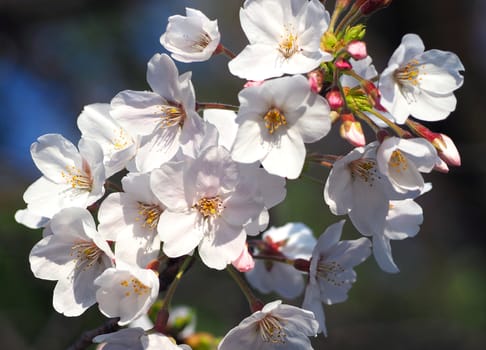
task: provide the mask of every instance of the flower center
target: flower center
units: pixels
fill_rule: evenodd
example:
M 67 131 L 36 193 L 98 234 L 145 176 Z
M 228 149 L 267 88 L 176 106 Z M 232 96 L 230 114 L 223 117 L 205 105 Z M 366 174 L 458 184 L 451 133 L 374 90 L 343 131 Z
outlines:
M 278 51 L 283 55 L 285 59 L 287 59 L 294 55 L 295 53 L 299 51 L 299 48 L 297 42 L 297 36 L 293 34 L 290 30 L 286 29 L 286 36 L 280 41 Z
M 87 162 L 84 159 L 83 161 L 82 169 L 78 169 L 77 167 L 73 166 L 66 166 L 66 172 L 62 171 L 61 175 L 65 180 L 74 189 L 84 190 L 91 193 L 93 182 L 91 175 L 91 170 Z
M 325 280 L 329 283 L 339 287 L 345 282 L 337 278 L 337 274 L 344 272 L 345 270 L 340 264 L 335 261 L 324 261 L 317 264 L 317 276 Z
M 270 342 L 276 344 L 276 343 L 281 344 L 285 344 L 287 336 L 284 329 L 282 325 L 283 321 L 275 316 L 269 314 L 262 319 L 258 322 L 258 326 L 259 332 L 261 337 L 264 342 Z
M 131 138 L 126 132 L 123 128 L 119 128 L 119 130 L 115 130 L 115 135 L 113 139 L 112 140 L 113 147 L 115 151 L 119 151 L 124 149 L 126 148 L 133 143 L 132 139 Z
M 381 178 L 378 174 L 376 167 L 376 161 L 371 159 L 361 158 L 349 163 L 348 166 L 351 171 L 351 175 L 353 179 L 359 178 L 365 182 L 372 186 L 375 179 L 376 178 L 380 179 Z
M 191 47 L 198 51 L 202 51 L 208 46 L 211 41 L 211 38 L 207 32 L 201 32 L 199 35 L 199 36 L 195 42 L 191 45 Z
M 194 206 L 201 214 L 204 218 L 215 217 L 219 216 L 224 208 L 222 200 L 217 196 L 216 197 L 204 198 L 199 199 L 197 203 Z
M 412 103 L 416 101 L 415 95 L 418 91 L 418 87 L 421 80 L 419 68 L 419 62 L 415 59 L 410 61 L 404 66 L 397 69 L 394 74 L 395 81 L 396 81 L 401 91 L 408 103 Z M 426 74 L 423 71 L 422 74 Z
M 72 251 L 70 255 L 75 257 L 74 258 L 77 262 L 76 266 L 85 270 L 93 265 L 98 262 L 99 264 L 101 261 L 101 257 L 104 252 L 92 241 L 79 241 L 74 244 L 71 248 Z
M 150 288 L 142 283 L 137 278 L 133 277 L 129 280 L 124 280 L 120 282 L 120 285 L 126 289 L 125 293 L 124 291 L 125 296 L 129 297 L 132 293 L 137 296 L 141 296 L 150 292 Z
M 267 112 L 263 118 L 265 123 L 265 126 L 270 134 L 273 134 L 279 127 L 283 125 L 287 125 L 287 122 L 285 117 L 281 112 L 280 110 L 274 107 L 275 108 L 272 108 Z
M 177 104 L 171 104 L 167 105 L 159 105 L 161 111 L 160 116 L 159 128 L 166 128 L 171 127 L 175 125 L 179 125 L 182 126 L 184 122 L 186 115 L 184 110 L 182 106 Z
M 400 150 L 394 150 L 392 154 L 388 163 L 390 168 L 394 169 L 397 173 L 399 173 L 403 171 L 405 172 L 408 168 L 408 163 L 407 159 Z
M 153 204 L 149 204 L 138 202 L 138 214 L 143 218 L 142 227 L 144 228 L 148 228 L 152 229 L 156 228 L 159 221 L 160 216 L 163 210 L 159 205 Z M 137 216 L 136 220 L 138 221 L 140 220 Z

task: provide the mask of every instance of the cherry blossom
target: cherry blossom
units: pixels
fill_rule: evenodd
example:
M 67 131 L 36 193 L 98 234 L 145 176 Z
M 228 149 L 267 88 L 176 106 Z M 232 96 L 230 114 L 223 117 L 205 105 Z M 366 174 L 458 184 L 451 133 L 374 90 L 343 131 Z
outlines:
M 103 163 L 103 151 L 96 142 L 84 138 L 79 141 L 79 150 L 69 141 L 59 134 L 47 134 L 38 138 L 37 142 L 33 143 L 31 147 L 31 154 L 35 164 L 42 173 L 42 177 L 29 186 L 24 194 L 24 200 L 27 204 L 27 208 L 29 213 L 38 217 L 50 218 L 64 208 L 73 207 L 85 208 L 94 203 L 104 194 L 105 170 Z
M 114 257 L 108 244 L 105 239 L 96 229 L 94 220 L 89 212 L 82 208 L 67 208 L 62 210 L 51 219 L 49 225 L 49 233 L 32 248 L 29 258 L 32 271 L 37 278 L 58 281 L 54 290 L 53 305 L 57 311 L 67 316 L 78 316 L 96 302 L 94 280 L 113 265 L 112 261 Z
M 463 76 L 459 73 L 465 69 L 459 58 L 454 53 L 438 50 L 431 50 L 425 51 L 424 44 L 417 34 L 408 34 L 403 37 L 400 45 L 395 51 L 389 61 L 388 66 L 380 76 L 379 86 L 381 93 L 381 103 L 393 116 L 398 124 L 403 124 L 409 115 L 421 120 L 434 121 L 445 119 L 456 107 L 456 99 L 453 92 L 463 85 Z
M 287 350 L 304 350 L 312 349 L 308 336 L 317 336 L 318 323 L 315 318 L 313 313 L 291 305 L 282 304 L 280 300 L 267 303 L 260 311 L 256 311 L 250 316 L 241 321 L 239 325 L 229 331 L 221 341 L 218 347 L 218 350 L 276 349 Z
M 309 281 L 306 288 L 303 304 L 303 308 L 313 311 L 319 323 L 319 331 L 322 331 L 324 335 L 327 335 L 324 313 L 321 302 L 329 305 L 347 300 L 347 294 L 352 285 L 356 280 L 356 274 L 353 268 L 368 258 L 371 252 L 371 242 L 366 238 L 362 238 L 355 240 L 340 241 L 344 220 L 343 220 L 328 227 L 324 233 L 320 236 L 312 254 L 309 273 Z
M 218 28 L 217 21 L 210 21 L 201 11 L 191 8 L 186 8 L 186 16 L 175 15 L 169 17 L 166 32 L 161 36 L 160 41 L 163 46 L 170 52 L 173 59 L 183 62 L 192 62 L 205 61 L 209 59 L 219 45 L 220 35 Z
M 260 86 L 243 89 L 239 94 L 240 108 L 236 121 L 239 127 L 232 151 L 232 158 L 236 161 L 244 163 L 252 163 L 259 160 L 267 171 L 272 174 L 291 179 L 297 178 L 302 170 L 306 154 L 305 143 L 315 142 L 327 135 L 330 128 L 329 105 L 323 97 L 312 92 L 306 79 L 302 76 L 297 76 L 279 78 L 266 82 Z
M 232 74 L 244 79 L 257 81 L 289 74 L 307 73 L 318 66 L 321 62 L 331 60 L 333 56 L 320 50 L 320 38 L 327 28 L 329 21 L 329 15 L 322 4 L 317 0 L 246 0 L 240 12 L 240 20 L 242 28 L 250 42 L 240 54 L 229 63 L 229 69 Z
M 293 259 L 310 259 L 316 241 L 310 229 L 305 225 L 301 223 L 289 223 L 281 227 L 273 227 L 267 230 L 262 236 L 262 243 L 256 252 L 265 256 L 272 256 Z M 275 292 L 286 298 L 294 298 L 300 295 L 304 289 L 303 275 L 291 265 L 285 263 L 269 261 L 263 261 L 259 260 L 255 262 L 255 268 L 244 275 L 252 286 L 263 293 Z
M 239 175 L 238 166 L 230 157 L 229 152 L 222 147 L 208 147 L 197 159 L 192 161 L 188 158 L 183 162 L 172 162 L 165 164 L 159 169 L 154 170 L 151 175 L 151 186 L 154 193 L 161 202 L 167 207 L 160 217 L 159 224 L 163 229 L 160 233 L 160 239 L 164 242 L 163 249 L 164 253 L 171 257 L 176 257 L 191 253 L 194 248 L 199 247 L 198 251 L 204 263 L 210 267 L 218 269 L 223 269 L 240 255 L 245 244 L 246 234 L 258 234 L 245 229 L 245 224 L 252 220 L 256 220 L 264 209 L 263 199 L 252 196 L 251 185 L 245 183 Z
M 166 55 L 155 54 L 148 63 L 147 80 L 153 91 L 137 91 L 127 90 L 119 93 L 111 100 L 111 114 L 116 121 L 136 135 L 142 136 L 136 158 L 136 169 L 141 172 L 147 172 L 170 160 L 179 149 L 181 144 L 188 142 L 201 128 L 201 121 L 195 110 L 195 95 L 191 80 L 191 73 L 186 73 L 180 76 L 174 62 Z
M 94 282 L 97 288 L 96 293 L 96 299 L 101 312 L 108 317 L 119 317 L 118 325 L 126 325 L 145 314 L 157 298 L 159 290 L 159 282 L 158 275 L 153 271 L 149 269 L 143 269 L 136 266 L 127 264 L 117 258 L 116 267 L 106 269 Z

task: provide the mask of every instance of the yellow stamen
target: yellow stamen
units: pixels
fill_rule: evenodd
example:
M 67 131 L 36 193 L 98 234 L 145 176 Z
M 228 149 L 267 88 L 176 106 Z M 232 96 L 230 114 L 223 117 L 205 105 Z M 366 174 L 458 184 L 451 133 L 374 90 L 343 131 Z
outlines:
M 276 344 L 282 344 L 286 343 L 286 338 L 287 336 L 283 327 L 282 324 L 284 321 L 270 314 L 268 314 L 262 319 L 258 322 L 258 326 L 259 332 L 261 337 L 264 342 L 270 342 Z
M 204 218 L 213 217 L 219 216 L 224 208 L 222 200 L 218 197 L 217 196 L 215 197 L 205 198 L 201 198 L 194 206 L 201 214 Z
M 389 163 L 390 168 L 394 169 L 397 173 L 399 173 L 408 169 L 408 163 L 407 159 L 400 150 L 394 150 L 390 158 Z
M 270 134 L 273 134 L 279 127 L 283 125 L 287 125 L 286 117 L 282 114 L 280 110 L 274 107 L 275 108 L 272 108 L 267 112 L 263 118 L 265 122 L 265 126 Z

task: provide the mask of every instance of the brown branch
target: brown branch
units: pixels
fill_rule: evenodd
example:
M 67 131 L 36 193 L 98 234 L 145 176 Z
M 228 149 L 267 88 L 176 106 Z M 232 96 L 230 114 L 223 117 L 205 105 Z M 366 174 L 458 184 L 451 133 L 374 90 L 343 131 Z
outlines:
M 91 341 L 97 336 L 102 334 L 111 333 L 116 331 L 120 328 L 118 324 L 119 318 L 111 318 L 102 325 L 97 328 L 84 332 L 74 344 L 70 346 L 67 350 L 83 350 L 87 348 L 94 343 Z

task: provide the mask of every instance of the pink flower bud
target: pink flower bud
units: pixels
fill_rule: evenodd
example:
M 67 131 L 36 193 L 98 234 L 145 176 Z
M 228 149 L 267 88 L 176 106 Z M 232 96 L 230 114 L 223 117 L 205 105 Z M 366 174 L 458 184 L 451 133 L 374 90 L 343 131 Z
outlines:
M 329 103 L 331 110 L 336 110 L 340 108 L 344 105 L 344 101 L 342 96 L 339 90 L 337 89 L 333 89 L 326 93 L 326 96 L 325 96 Z
M 360 147 L 365 145 L 366 143 L 365 137 L 362 129 L 361 122 L 354 120 L 353 116 L 352 120 L 348 118 L 342 118 L 342 123 L 340 127 L 340 134 L 342 138 L 346 140 L 351 144 L 356 147 Z M 343 115 L 343 117 L 349 116 L 347 115 Z
M 323 84 L 323 75 L 321 70 L 316 70 L 312 71 L 307 74 L 308 78 L 309 85 L 311 89 L 313 92 L 318 93 L 321 91 Z
M 438 136 L 431 142 L 437 148 L 439 157 L 446 163 L 453 166 L 461 166 L 461 160 L 459 152 L 451 138 L 444 134 L 437 134 Z
M 336 68 L 340 69 L 341 70 L 348 70 L 352 68 L 352 65 L 346 60 L 342 58 L 340 58 L 336 60 L 335 63 Z
M 263 84 L 264 82 L 264 80 L 260 81 L 247 81 L 244 85 L 245 88 L 250 87 L 259 86 Z
M 360 60 L 365 58 L 368 56 L 365 42 L 356 40 L 349 43 L 346 48 L 347 52 L 351 55 L 352 58 L 356 60 Z
M 361 13 L 366 16 L 368 16 L 377 11 L 388 6 L 389 6 L 392 1 L 393 0 L 366 0 L 368 1 L 364 2 L 360 8 Z
M 241 272 L 245 272 L 249 271 L 253 269 L 255 264 L 254 260 L 252 256 L 249 252 L 247 246 L 245 246 L 245 247 L 240 255 L 237 259 L 232 262 L 232 264 L 237 270 Z
M 434 170 L 443 173 L 448 173 L 449 171 L 448 165 L 443 160 L 439 158 L 437 162 L 434 167 Z

